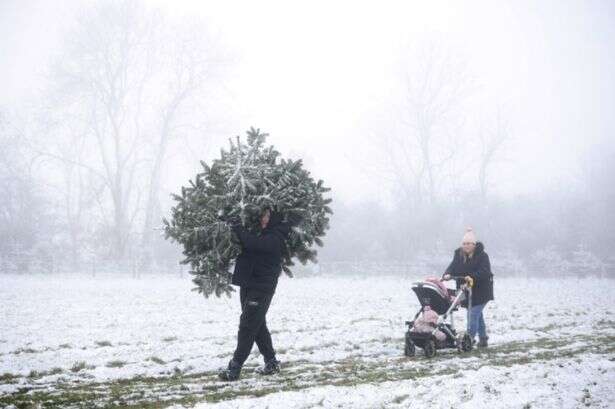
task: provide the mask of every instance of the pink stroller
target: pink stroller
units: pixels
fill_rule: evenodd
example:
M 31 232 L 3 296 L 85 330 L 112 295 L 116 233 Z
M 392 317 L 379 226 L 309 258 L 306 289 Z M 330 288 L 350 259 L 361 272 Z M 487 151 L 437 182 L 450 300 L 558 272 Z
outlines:
M 408 329 L 405 335 L 405 356 L 415 356 L 417 346 L 423 349 L 426 357 L 430 358 L 435 356 L 437 349 L 455 348 L 460 352 L 467 352 L 472 350 L 472 340 L 466 332 L 457 332 L 454 327 L 454 321 L 453 312 L 458 310 L 459 306 L 467 299 L 468 311 L 471 305 L 472 280 L 466 281 L 462 278 L 458 280 L 464 281 L 457 290 L 450 289 L 439 279 L 431 277 L 421 282 L 412 283 L 412 289 L 419 300 L 421 308 L 416 314 L 413 321 L 406 321 Z

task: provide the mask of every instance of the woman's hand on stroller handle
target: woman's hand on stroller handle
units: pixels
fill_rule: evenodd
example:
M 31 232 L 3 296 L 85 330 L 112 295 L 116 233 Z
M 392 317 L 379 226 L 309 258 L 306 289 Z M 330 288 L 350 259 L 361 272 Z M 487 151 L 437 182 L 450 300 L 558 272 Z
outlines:
M 468 275 L 464 276 L 456 276 L 454 277 L 447 273 L 443 273 L 441 280 L 444 281 L 454 279 L 458 282 L 462 282 L 470 287 L 473 287 L 474 281 L 472 277 Z

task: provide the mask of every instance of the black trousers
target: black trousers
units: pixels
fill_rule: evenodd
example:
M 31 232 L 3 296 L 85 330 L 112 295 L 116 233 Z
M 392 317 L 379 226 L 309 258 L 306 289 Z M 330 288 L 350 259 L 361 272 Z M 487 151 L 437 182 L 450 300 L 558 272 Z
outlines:
M 241 312 L 237 343 L 237 347 L 234 353 L 233 360 L 242 365 L 248 357 L 255 341 L 260 352 L 266 361 L 275 358 L 275 352 L 272 345 L 271 335 L 266 324 L 266 315 L 274 293 L 271 293 L 240 287 Z

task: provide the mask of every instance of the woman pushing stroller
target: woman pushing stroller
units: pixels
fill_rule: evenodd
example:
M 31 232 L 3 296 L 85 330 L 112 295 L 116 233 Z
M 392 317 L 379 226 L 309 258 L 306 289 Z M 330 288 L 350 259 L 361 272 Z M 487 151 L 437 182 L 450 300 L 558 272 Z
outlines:
M 455 249 L 453 259 L 446 270 L 443 279 L 447 280 L 459 277 L 471 277 L 474 283 L 472 290 L 469 326 L 467 330 L 474 343 L 477 333 L 479 337 L 478 347 L 488 347 L 488 338 L 486 330 L 486 326 L 483 315 L 483 309 L 489 301 L 494 299 L 493 292 L 493 275 L 491 271 L 489 256 L 484 250 L 484 246 L 482 242 L 477 241 L 476 235 L 472 228 L 468 228 L 465 233 L 460 248 Z

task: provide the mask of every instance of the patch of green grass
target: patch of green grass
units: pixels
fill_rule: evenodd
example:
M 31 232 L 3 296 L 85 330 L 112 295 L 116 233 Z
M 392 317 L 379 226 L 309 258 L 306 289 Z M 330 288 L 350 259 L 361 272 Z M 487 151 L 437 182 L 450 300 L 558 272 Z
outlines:
M 615 327 L 615 321 L 613 320 L 599 319 L 601 320 L 597 321 L 594 325 L 594 328 L 601 327 Z
M 64 407 L 86 407 L 88 403 L 92 404 L 99 397 L 94 391 L 62 391 L 58 393 L 53 393 L 45 391 L 40 391 L 22 390 L 21 392 L 11 395 L 5 395 L 0 397 L 0 407 L 6 407 L 12 405 L 18 408 L 34 408 L 43 407 L 47 408 Z
M 59 367 L 55 367 L 48 371 L 49 376 L 50 375 L 55 375 L 59 374 L 63 372 L 63 369 Z
M 5 383 L 13 383 L 15 379 L 16 379 L 20 377 L 20 375 L 9 373 L 11 372 L 6 372 L 2 374 L 0 374 L 0 382 Z
M 403 403 L 404 401 L 408 399 L 410 395 L 406 394 L 402 395 L 400 395 L 395 397 L 392 401 L 392 403 L 399 404 Z
M 305 352 L 312 352 L 318 349 L 329 348 L 327 347 L 336 346 L 339 344 L 336 342 L 329 342 L 327 343 L 322 344 L 315 346 L 308 346 L 297 349 L 298 351 Z
M 40 403 L 44 406 L 83 406 L 84 402 L 103 407 L 149 408 L 170 406 L 174 404 L 190 406 L 200 402 L 215 402 L 250 396 L 262 396 L 281 391 L 296 391 L 320 385 L 349 386 L 371 383 L 378 384 L 387 381 L 398 381 L 456 374 L 462 369 L 478 369 L 483 366 L 501 367 L 570 358 L 566 363 L 583 356 L 587 352 L 610 355 L 615 348 L 615 337 L 611 336 L 580 336 L 552 339 L 539 339 L 527 342 L 514 342 L 503 344 L 461 355 L 454 353 L 438 353 L 434 359 L 395 357 L 383 357 L 379 360 L 368 359 L 364 356 L 354 356 L 335 361 L 316 364 L 303 361 L 289 363 L 285 368 L 284 376 L 260 379 L 258 383 L 251 382 L 254 368 L 247 366 L 242 376 L 249 381 L 231 385 L 217 381 L 217 371 L 186 373 L 189 367 L 183 370 L 176 366 L 167 376 L 136 377 L 111 381 L 80 383 L 59 382 L 52 388 L 35 385 L 20 390 L 12 394 L 0 397 L 0 406 L 14 404 L 20 408 Z M 87 367 L 84 361 L 75 363 L 73 372 L 78 372 Z M 405 403 L 407 396 L 392 397 L 394 403 Z M 452 364 L 444 366 L 437 364 L 450 360 L 452 356 L 457 357 Z M 498 390 L 485 386 L 487 392 L 498 394 Z M 585 344 L 572 348 L 567 346 L 576 342 Z M 8 374 L 7 378 L 12 379 L 14 375 Z
M 119 360 L 113 360 L 108 362 L 107 361 L 106 367 L 113 368 L 120 368 L 126 365 L 127 363 L 127 362 Z
M 561 326 L 559 325 L 553 324 L 549 324 L 549 325 L 538 328 L 535 328 L 536 331 L 548 332 L 551 331 L 561 328 Z
M 42 377 L 43 375 L 42 376 L 41 372 L 35 370 L 31 370 L 27 377 L 32 379 L 36 379 Z
M 88 367 L 86 362 L 84 361 L 77 361 L 71 366 L 70 370 L 75 373 L 79 372 Z
M 380 321 L 382 321 L 382 319 L 371 317 L 364 317 L 366 318 L 361 318 L 355 319 L 350 321 L 350 325 L 352 325 L 361 322 Z
M 162 365 L 167 363 L 162 359 L 156 356 L 151 356 L 153 357 L 147 358 L 151 361 L 158 364 L 160 364 Z
M 13 354 L 20 355 L 18 354 L 35 353 L 39 352 L 38 350 L 28 347 L 24 348 L 20 348 L 14 351 L 13 350 Z
M 484 388 L 485 392 L 496 395 L 499 395 L 500 392 L 496 389 L 493 387 L 489 385 L 485 385 Z
M 322 326 L 318 327 L 312 328 L 306 327 L 308 328 L 299 328 L 292 332 L 296 333 L 300 333 L 307 332 L 309 333 L 322 331 L 332 329 L 332 327 Z

